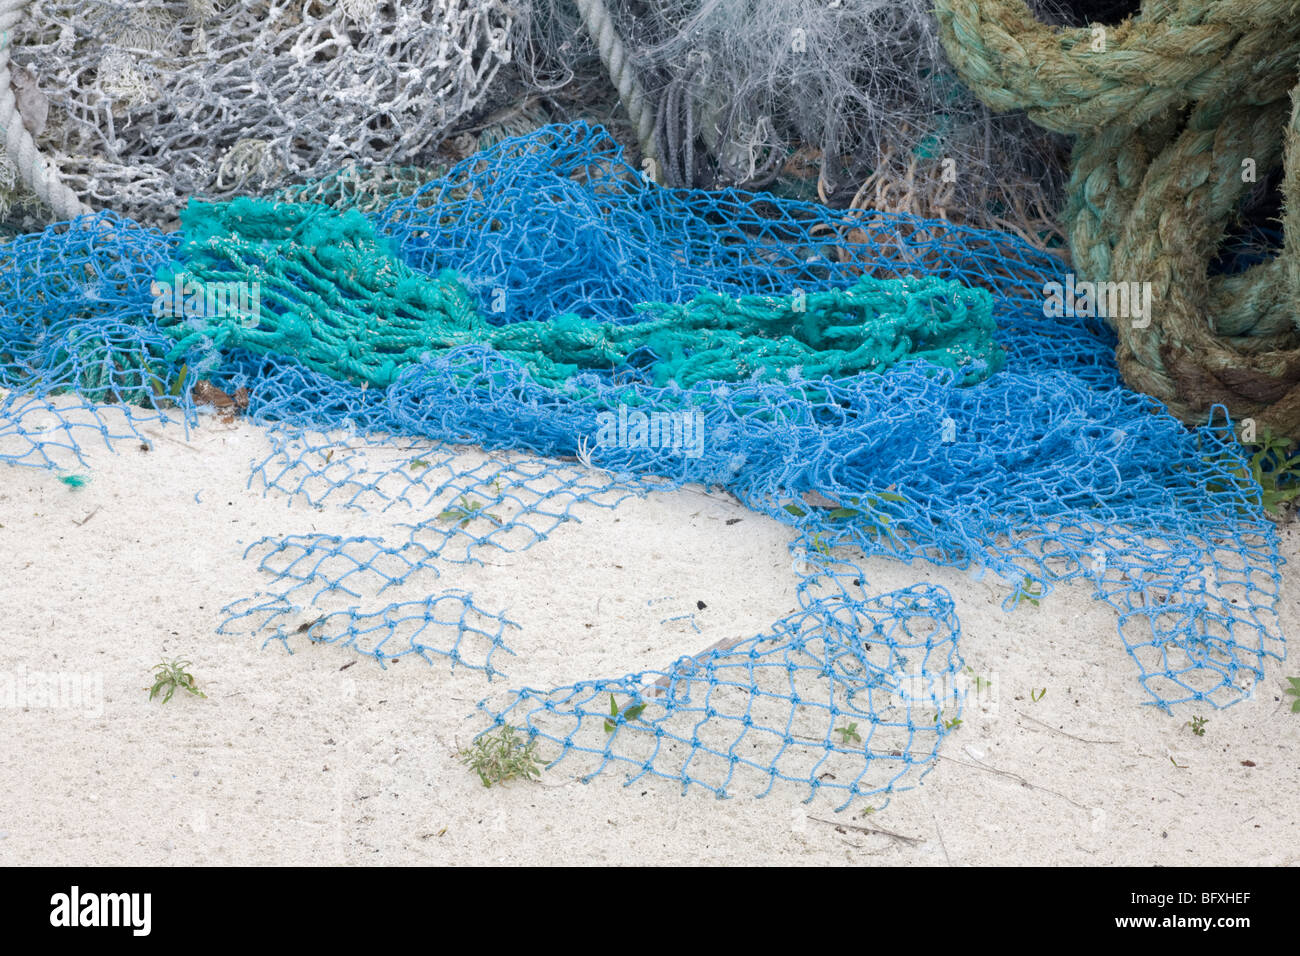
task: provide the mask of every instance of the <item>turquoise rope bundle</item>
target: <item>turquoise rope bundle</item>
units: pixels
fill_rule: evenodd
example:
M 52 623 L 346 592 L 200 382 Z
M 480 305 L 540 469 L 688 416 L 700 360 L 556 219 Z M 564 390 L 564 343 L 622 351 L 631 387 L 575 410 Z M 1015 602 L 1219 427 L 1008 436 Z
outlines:
M 844 378 L 916 359 L 953 371 L 967 385 L 1002 369 L 1006 354 L 995 342 L 991 295 L 984 290 L 933 277 L 860 278 L 850 287 L 808 294 L 728 296 L 705 291 L 684 304 L 644 303 L 634 308 L 641 320 L 623 325 L 566 314 L 544 321 L 493 325 L 480 313 L 466 280 L 449 269 L 429 277 L 398 260 L 361 212 L 245 198 L 220 205 L 193 201 L 182 215 L 183 237 L 179 262 L 159 272 L 157 289 L 171 304 L 157 311 L 162 331 L 177 341 L 169 358 L 176 359 L 200 347 L 289 355 L 334 378 L 386 387 L 407 367 L 463 345 L 485 345 L 520 363 L 537 384 L 559 388 L 580 372 L 639 368 L 656 386 L 675 382 L 684 387 L 703 381 Z M 205 309 L 205 290 L 234 283 L 244 291 L 241 301 L 255 303 L 257 309 Z

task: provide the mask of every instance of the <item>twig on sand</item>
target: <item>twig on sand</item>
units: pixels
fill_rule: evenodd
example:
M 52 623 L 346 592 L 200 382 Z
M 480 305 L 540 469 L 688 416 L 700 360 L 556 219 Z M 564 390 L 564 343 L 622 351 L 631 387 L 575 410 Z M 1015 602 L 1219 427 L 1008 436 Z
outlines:
M 674 671 L 661 677 L 653 685 L 655 696 L 662 696 L 668 689 L 672 680 L 688 677 L 694 673 L 697 666 L 706 657 L 712 653 L 728 650 L 743 641 L 742 637 L 720 639 L 696 654 L 681 662 L 681 669 L 674 667 Z
M 936 834 L 938 837 L 947 865 L 951 866 L 952 862 L 947 850 L 940 826 L 936 814 L 932 811 L 932 817 L 936 830 Z
M 83 526 L 97 514 L 101 510 L 101 506 L 97 506 L 81 520 L 72 519 L 72 523 L 77 526 Z
M 934 754 L 940 759 L 975 769 L 979 769 L 1014 780 L 1025 787 L 1054 795 L 1066 801 L 1077 808 L 1083 810 L 1090 809 L 1059 792 L 1034 784 L 1022 776 L 1013 772 L 998 769 L 978 761 L 970 763 L 942 754 Z
M 1091 744 L 1117 744 L 1121 741 L 1113 740 L 1106 740 L 1082 738 L 1054 727 L 1036 718 L 1017 710 L 1015 711 L 1018 715 L 1039 725 L 1050 731 L 1080 742 Z
M 908 845 L 918 845 L 925 842 L 923 838 L 911 837 L 882 829 L 866 827 L 807 815 L 807 819 L 840 828 L 868 834 L 882 835 L 904 843 Z
M 196 453 L 200 453 L 199 449 L 188 443 L 172 437 L 154 429 L 145 429 L 146 432 L 154 437 L 163 439 L 186 448 Z

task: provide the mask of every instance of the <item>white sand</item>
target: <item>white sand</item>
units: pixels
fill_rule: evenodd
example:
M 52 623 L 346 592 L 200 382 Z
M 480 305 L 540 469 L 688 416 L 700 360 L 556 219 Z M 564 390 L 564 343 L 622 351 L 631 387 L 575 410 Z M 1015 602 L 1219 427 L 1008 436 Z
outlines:
M 451 568 L 435 587 L 470 589 L 480 604 L 519 623 L 505 638 L 517 656 L 493 658 L 510 675 L 489 685 L 481 673 L 408 657 L 384 670 L 347 648 L 294 641 L 295 654 L 252 637 L 216 635 L 223 605 L 267 585 L 242 550 L 261 535 L 310 532 L 384 535 L 412 516 L 399 508 L 379 515 L 297 503 L 247 488 L 250 460 L 266 457 L 268 442 L 259 428 L 209 419 L 186 439 L 173 427 L 145 454 L 132 442 L 89 450 L 86 487 L 71 490 L 46 470 L 0 467 L 0 674 L 77 673 L 102 682 L 102 698 L 82 707 L 0 707 L 0 864 L 530 863 L 1287 864 L 1300 862 L 1300 714 L 1291 715 L 1283 676 L 1300 668 L 1274 662 L 1253 700 L 1223 711 L 1179 709 L 1173 718 L 1148 706 L 1110 612 L 1082 587 L 1058 589 L 1038 608 L 1001 611 L 1006 586 L 947 569 L 873 561 L 868 569 L 876 593 L 928 580 L 952 591 L 963 630 L 959 651 L 975 672 L 994 681 L 996 705 L 967 708 L 963 726 L 943 743 L 934 772 L 879 813 L 835 812 L 829 796 L 804 805 L 797 789 L 723 801 L 655 779 L 624 788 L 616 771 L 585 785 L 570 779 L 567 761 L 534 782 L 485 789 L 454 755 L 484 725 L 474 703 L 513 686 L 541 688 L 664 665 L 721 639 L 756 634 L 796 607 L 787 529 L 726 499 L 688 491 L 628 500 L 612 511 L 590 509 L 527 552 L 495 556 L 486 568 Z M 207 700 L 180 695 L 165 705 L 147 701 L 150 667 L 165 657 L 187 657 Z M 1300 633 L 1297 575 L 1287 570 L 1281 608 L 1284 633 Z M 1283 532 L 1284 554 L 1300 554 L 1300 533 Z M 699 630 L 662 620 L 692 611 Z M 1208 718 L 1203 738 L 1184 723 L 1197 713 Z M 911 842 L 850 827 L 890 830 Z

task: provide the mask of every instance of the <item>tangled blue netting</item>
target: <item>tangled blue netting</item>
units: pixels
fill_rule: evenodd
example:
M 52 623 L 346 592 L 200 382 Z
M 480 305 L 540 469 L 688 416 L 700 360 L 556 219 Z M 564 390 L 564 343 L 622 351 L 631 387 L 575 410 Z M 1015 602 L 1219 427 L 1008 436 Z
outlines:
M 1062 272 L 1056 259 L 1006 235 L 887 214 L 841 212 L 758 194 L 667 190 L 645 183 L 600 128 L 557 126 L 498 144 L 372 217 L 406 264 L 430 276 L 450 267 L 470 281 L 492 322 L 526 322 L 566 313 L 622 323 L 640 301 L 686 302 L 702 288 L 737 296 L 841 288 L 864 272 L 881 278 L 920 274 L 956 280 L 991 291 L 1007 367 L 976 386 L 917 362 L 843 379 L 649 385 L 635 376 L 583 374 L 561 389 L 540 387 L 504 356 L 470 345 L 408 368 L 385 390 L 336 381 L 287 357 L 197 346 L 183 365 L 165 360 L 172 343 L 152 319 L 151 281 L 180 254 L 178 239 L 107 212 L 15 239 L 1 248 L 0 302 L 0 460 L 13 465 L 71 468 L 89 439 L 137 437 L 149 418 L 194 421 L 195 382 L 248 391 L 248 416 L 268 426 L 274 450 L 254 466 L 249 486 L 316 504 L 413 513 L 401 540 L 306 534 L 264 539 L 248 549 L 267 577 L 269 590 L 230 604 L 223 630 L 251 629 L 281 642 L 303 622 L 311 639 L 348 645 L 383 662 L 408 653 L 501 674 L 493 661 L 513 623 L 461 591 L 438 591 L 439 567 L 538 544 L 585 507 L 612 507 L 628 495 L 700 482 L 794 528 L 800 609 L 762 635 L 648 672 L 511 695 L 480 705 L 492 722 L 522 726 L 587 775 L 618 767 L 632 780 L 650 774 L 724 794 L 767 791 L 780 781 L 839 792 L 843 802 L 908 786 L 932 764 L 948 724 L 960 711 L 958 621 L 950 594 L 931 584 L 876 596 L 862 562 L 873 554 L 988 570 L 1008 583 L 1007 610 L 1079 577 L 1119 613 L 1119 634 L 1154 705 L 1235 702 L 1284 650 L 1277 620 L 1277 539 L 1226 419 L 1191 431 L 1121 383 L 1113 363 L 1114 338 L 1100 319 L 1045 319 L 1042 286 Z M 601 409 L 622 408 L 702 419 L 701 445 L 599 442 Z M 375 460 L 395 435 L 424 440 L 417 452 Z M 452 445 L 485 449 L 477 465 Z

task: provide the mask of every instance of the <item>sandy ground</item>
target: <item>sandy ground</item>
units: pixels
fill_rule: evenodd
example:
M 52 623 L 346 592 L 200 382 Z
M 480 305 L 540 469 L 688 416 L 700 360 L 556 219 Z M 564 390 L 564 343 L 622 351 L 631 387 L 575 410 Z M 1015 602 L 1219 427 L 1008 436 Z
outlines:
M 215 634 L 223 606 L 265 584 L 242 550 L 261 535 L 306 532 L 381 534 L 405 516 L 313 507 L 247 488 L 250 460 L 266 457 L 267 439 L 257 427 L 209 420 L 188 438 L 171 427 L 145 453 L 133 442 L 89 451 L 86 486 L 71 489 L 46 470 L 0 467 L 0 675 L 77 674 L 89 689 L 75 706 L 0 706 L 0 864 L 794 863 L 799 864 L 1291 864 L 1300 862 L 1300 719 L 1283 699 L 1284 676 L 1300 668 L 1274 662 L 1253 700 L 1207 716 L 1204 737 L 1191 734 L 1187 707 L 1172 718 L 1148 706 L 1108 610 L 1082 589 L 1061 588 L 1039 606 L 1003 613 L 1004 587 L 959 571 L 879 561 L 867 568 L 877 592 L 928 580 L 952 591 L 963 630 L 959 651 L 994 688 L 941 747 L 939 764 L 920 784 L 871 816 L 795 790 L 722 801 L 659 780 L 624 787 L 616 773 L 577 783 L 562 763 L 537 782 L 485 788 L 454 757 L 483 724 L 473 705 L 507 686 L 543 687 L 659 666 L 725 638 L 756 634 L 796 606 L 786 529 L 723 498 L 687 491 L 628 500 L 612 511 L 593 509 L 530 550 L 442 578 L 439 587 L 462 586 L 521 626 L 506 636 L 516 656 L 496 660 L 510 675 L 489 684 L 481 673 L 407 658 L 385 670 L 348 649 L 298 641 L 292 654 L 259 638 Z M 186 657 L 207 699 L 179 696 L 166 705 L 147 700 L 150 668 L 164 657 Z M 1285 634 L 1298 633 L 1300 578 L 1286 570 L 1281 611 Z M 1294 564 L 1300 536 L 1293 527 L 1283 533 L 1283 551 Z M 663 620 L 694 611 L 695 626 Z

